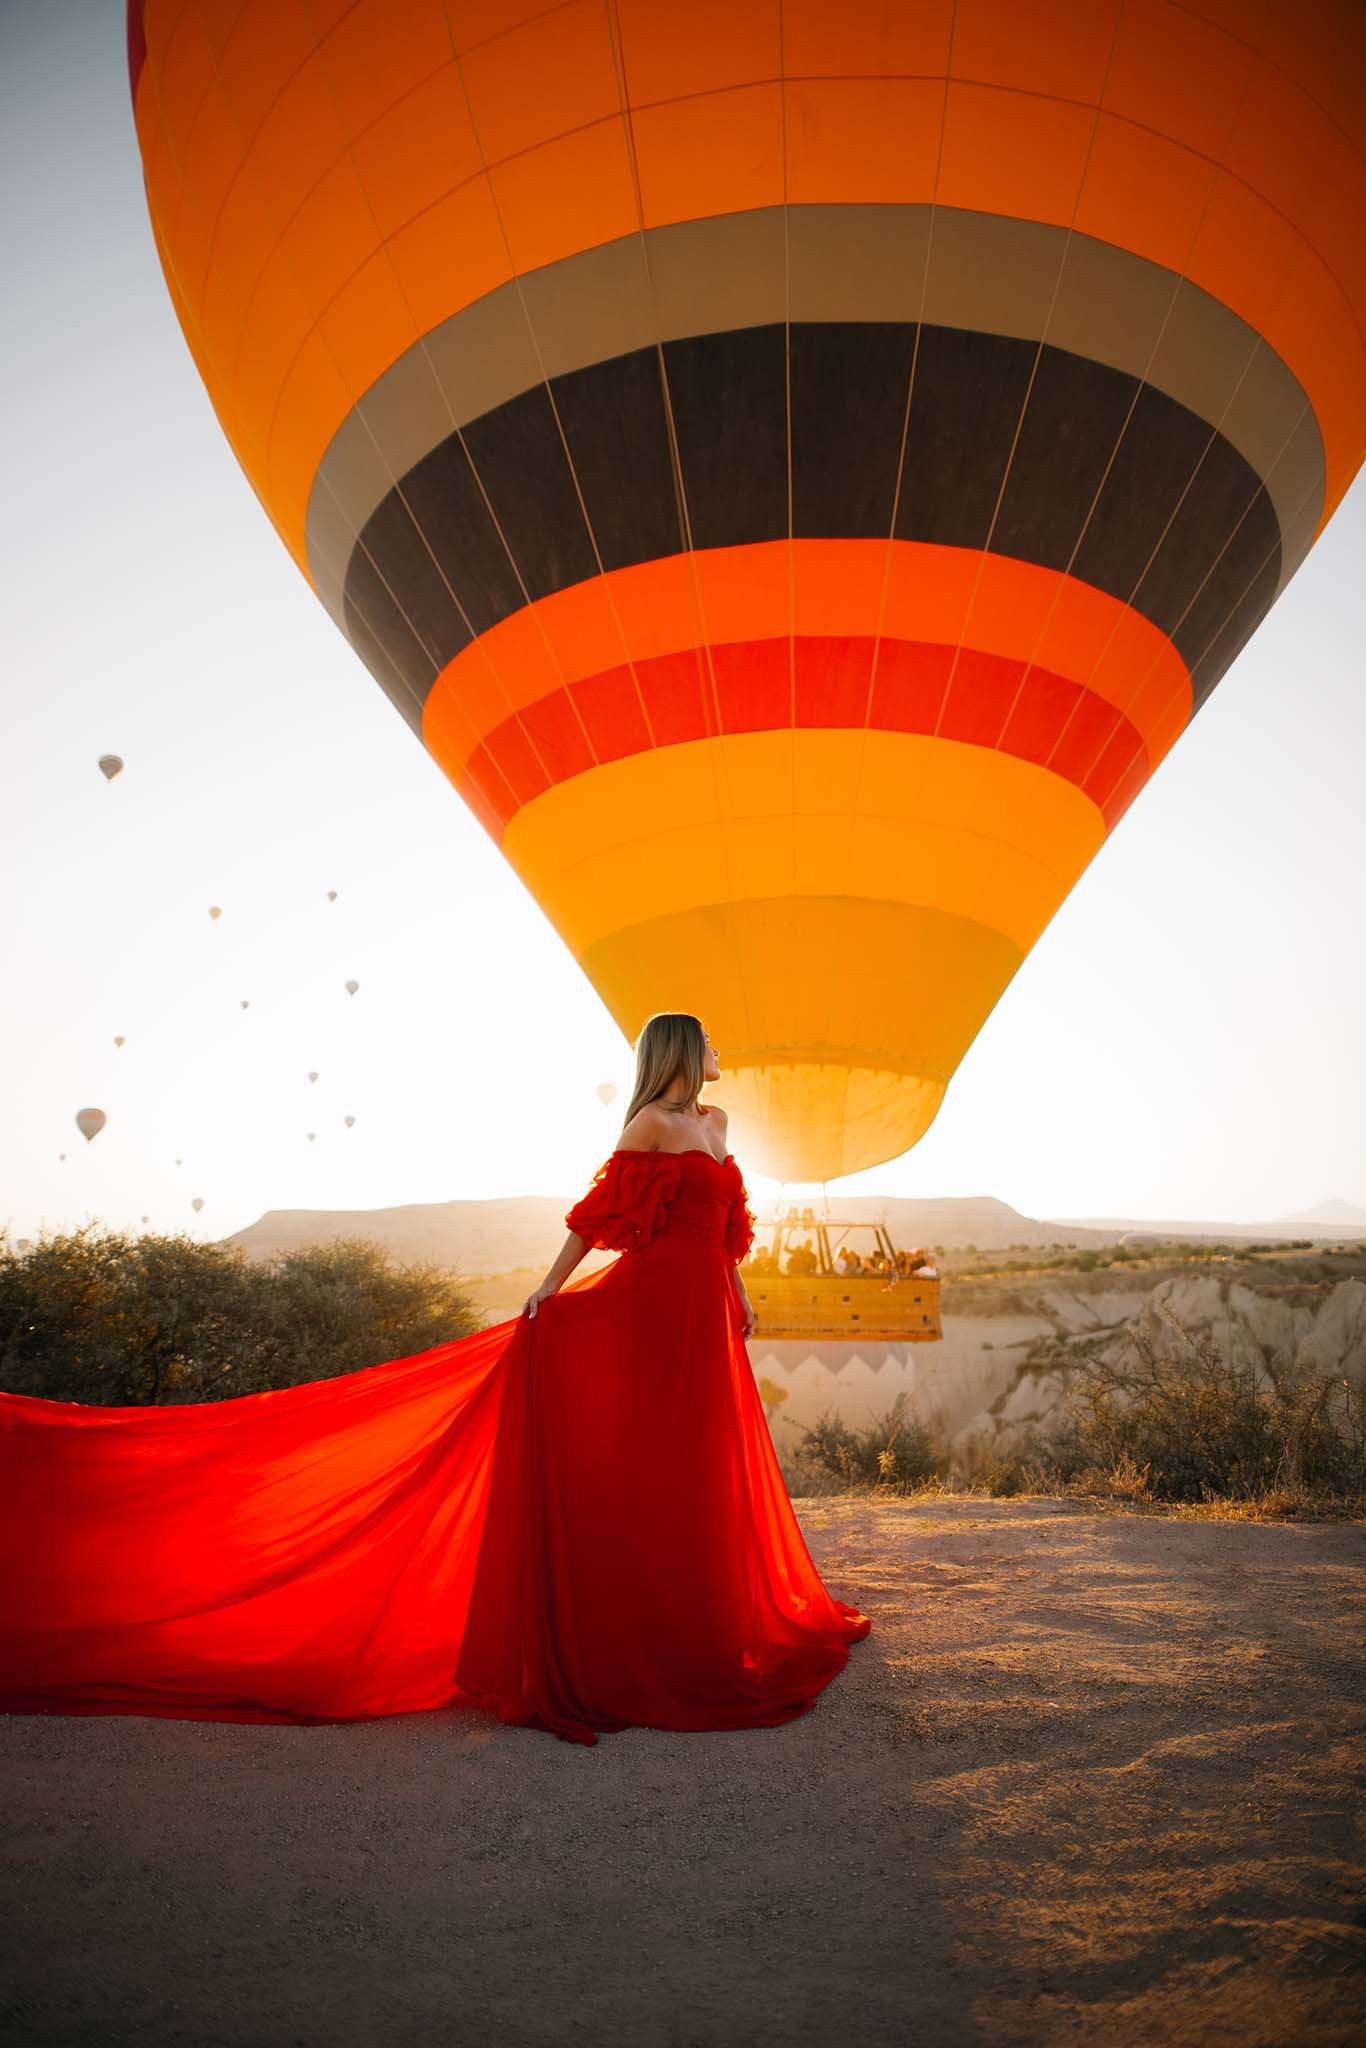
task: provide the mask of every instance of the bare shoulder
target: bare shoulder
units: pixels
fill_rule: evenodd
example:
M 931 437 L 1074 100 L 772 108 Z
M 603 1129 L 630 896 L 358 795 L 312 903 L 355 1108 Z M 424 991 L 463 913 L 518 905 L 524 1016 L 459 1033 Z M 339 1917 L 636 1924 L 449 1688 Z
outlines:
M 645 1104 L 623 1129 L 615 1148 L 620 1151 L 655 1152 L 661 1149 L 660 1138 L 665 1114 L 652 1104 Z
M 728 1112 L 718 1104 L 706 1105 L 707 1115 L 718 1120 L 720 1127 L 724 1135 L 728 1127 Z

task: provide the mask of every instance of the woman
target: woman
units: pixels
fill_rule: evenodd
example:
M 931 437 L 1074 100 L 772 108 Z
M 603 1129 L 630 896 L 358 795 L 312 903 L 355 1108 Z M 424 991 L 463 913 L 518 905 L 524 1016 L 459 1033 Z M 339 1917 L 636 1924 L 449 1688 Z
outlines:
M 749 1248 L 754 1224 L 721 1109 L 698 1100 L 720 1065 L 698 1018 L 662 1012 L 644 1026 L 622 1140 L 566 1217 L 567 1242 L 518 1317 L 427 1352 L 335 1378 L 227 1401 L 169 1408 L 98 1408 L 0 1394 L 0 1711 L 145 1715 L 258 1722 L 334 1722 L 466 1704 L 582 1744 L 629 1725 L 701 1730 L 777 1725 L 808 1710 L 871 1623 L 827 1592 L 808 1554 L 782 1480 L 743 1343 L 755 1320 L 735 1264 Z M 622 1251 L 614 1264 L 565 1286 L 590 1245 Z

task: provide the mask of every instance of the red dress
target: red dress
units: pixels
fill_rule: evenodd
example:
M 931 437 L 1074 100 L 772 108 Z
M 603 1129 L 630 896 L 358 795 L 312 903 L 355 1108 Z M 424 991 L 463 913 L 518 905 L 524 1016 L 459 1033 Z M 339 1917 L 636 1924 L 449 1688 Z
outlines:
M 737 1162 L 696 1150 L 680 1153 L 613 1152 L 564 1221 L 591 1242 L 624 1255 L 518 1317 L 421 1354 L 324 1381 L 219 1402 L 156 1408 L 107 1408 L 0 1395 L 0 1710 L 294 1723 L 362 1719 L 466 1704 L 583 1744 L 630 1725 L 701 1731 L 775 1725 L 807 1712 L 871 1622 L 825 1590 L 787 1496 L 746 1353 L 732 1268 L 751 1243 L 754 1222 Z

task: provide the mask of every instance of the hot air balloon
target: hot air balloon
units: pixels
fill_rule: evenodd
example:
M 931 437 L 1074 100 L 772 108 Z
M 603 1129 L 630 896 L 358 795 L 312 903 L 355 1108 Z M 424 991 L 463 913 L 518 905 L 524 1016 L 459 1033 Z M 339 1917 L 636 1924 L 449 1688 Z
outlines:
M 359 987 L 359 982 L 353 979 L 347 981 L 345 984 L 346 991 L 353 996 L 357 991 Z
M 314 1142 L 316 1138 L 316 1133 L 310 1131 L 307 1135 L 308 1142 Z
M 327 893 L 327 898 L 329 902 L 336 902 L 338 892 L 335 890 L 329 890 Z
M 26 1238 L 21 1238 L 16 1242 L 20 1251 L 26 1252 L 32 1249 L 32 1241 Z
M 720 1050 L 732 1141 L 752 1170 L 790 1181 L 834 1178 L 900 1155 L 926 1131 L 963 1056 L 1046 925 L 1295 572 L 1357 471 L 1366 443 L 1366 237 L 1360 233 L 1366 82 L 1360 9 L 1334 0 L 1289 5 L 1035 0 L 936 8 L 735 0 L 699 11 L 656 0 L 495 13 L 410 0 L 346 11 L 253 8 L 230 39 L 211 0 L 144 12 L 133 0 L 129 68 L 149 205 L 170 294 L 220 422 L 275 526 L 353 648 L 546 912 L 629 1039 L 653 1010 L 687 1004 Z
M 176 1158 L 175 1163 L 174 1161 L 176 1167 L 180 1167 L 183 1163 L 182 1158 Z
M 310 1070 L 308 1076 L 310 1083 L 315 1083 L 319 1077 L 318 1072 Z
M 240 1007 L 243 1011 L 247 1010 L 250 1006 L 249 1000 L 241 1000 Z
M 356 1121 L 354 1115 L 347 1115 L 344 1119 L 345 1124 L 348 1129 L 352 1128 Z
M 121 1048 L 127 1041 L 123 1035 L 116 1035 L 113 1041 L 116 1046 Z
M 107 780 L 111 781 L 124 769 L 124 763 L 121 757 L 114 754 L 105 754 L 99 757 L 98 766 Z
M 222 915 L 220 906 L 211 906 L 208 913 L 211 919 L 216 921 Z
M 204 1198 L 192 1198 L 191 1207 L 197 1213 L 201 1211 L 205 1205 Z
M 149 1215 L 144 1215 L 139 1219 L 144 1226 L 150 1221 Z
M 64 1162 L 67 1156 L 64 1152 L 58 1154 L 59 1163 Z
M 616 1085 L 611 1083 L 603 1083 L 598 1086 L 596 1092 L 600 1100 L 605 1106 L 610 1104 L 615 1098 L 617 1091 Z
M 80 1110 L 75 1117 L 75 1122 L 89 1144 L 105 1126 L 107 1119 L 106 1113 L 101 1108 L 89 1107 Z

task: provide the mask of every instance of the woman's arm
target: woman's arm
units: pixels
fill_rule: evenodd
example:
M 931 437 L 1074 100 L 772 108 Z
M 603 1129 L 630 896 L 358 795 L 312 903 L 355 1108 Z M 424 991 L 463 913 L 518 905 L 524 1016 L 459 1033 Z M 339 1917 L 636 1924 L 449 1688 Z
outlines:
M 752 1335 L 756 1326 L 755 1313 L 750 1302 L 743 1279 L 737 1265 L 732 1270 L 734 1282 L 741 1311 L 743 1333 L 746 1338 Z
M 747 1338 L 752 1335 L 756 1326 L 756 1320 L 738 1264 L 731 1267 L 735 1291 L 740 1308 L 744 1336 Z M 723 1138 L 728 1141 L 728 1115 L 719 1105 L 710 1105 L 709 1114 L 720 1119 Z
M 555 1295 L 585 1256 L 589 1247 L 583 1237 L 571 1230 L 545 1277 L 525 1300 L 522 1312 L 534 1319 L 540 1302 Z

